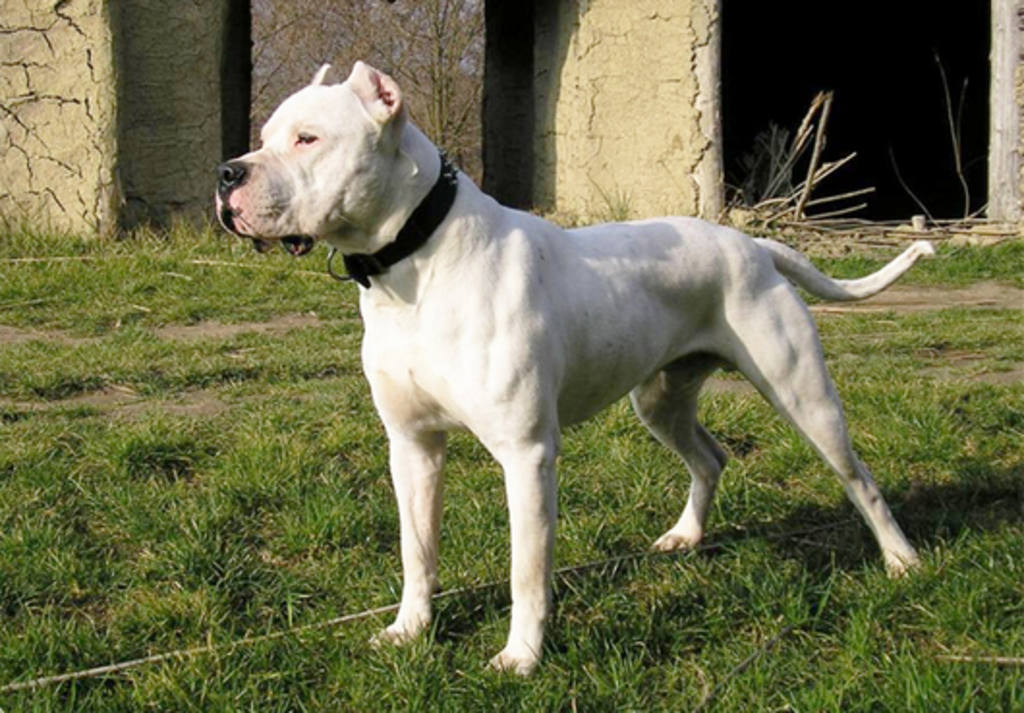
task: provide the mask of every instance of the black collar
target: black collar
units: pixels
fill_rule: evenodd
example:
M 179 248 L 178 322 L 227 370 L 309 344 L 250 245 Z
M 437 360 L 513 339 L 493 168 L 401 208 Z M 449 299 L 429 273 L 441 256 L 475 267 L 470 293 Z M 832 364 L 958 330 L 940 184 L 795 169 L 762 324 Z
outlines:
M 457 171 L 439 151 L 441 166 L 437 181 L 413 212 L 398 233 L 395 239 L 373 254 L 359 253 L 342 255 L 347 275 L 341 276 L 335 273 L 331 264 L 336 251 L 333 247 L 328 256 L 327 270 L 332 276 L 340 280 L 354 280 L 367 289 L 371 287 L 369 276 L 383 274 L 391 266 L 407 257 L 424 245 L 446 217 L 455 199 L 457 188 Z

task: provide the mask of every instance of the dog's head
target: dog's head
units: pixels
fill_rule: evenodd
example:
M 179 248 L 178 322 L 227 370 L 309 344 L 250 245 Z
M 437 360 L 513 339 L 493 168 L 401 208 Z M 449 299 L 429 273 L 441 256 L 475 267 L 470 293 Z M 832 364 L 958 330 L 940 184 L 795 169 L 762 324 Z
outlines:
M 400 147 L 405 118 L 401 92 L 392 78 L 359 61 L 343 83 L 330 85 L 323 82 L 330 66 L 322 66 L 310 84 L 287 98 L 274 112 L 261 130 L 261 148 L 219 165 L 215 200 L 218 219 L 229 232 L 252 239 L 261 252 L 279 241 L 294 255 L 306 254 L 317 239 L 331 238 L 354 251 L 364 249 L 387 215 L 388 189 L 400 157 Z

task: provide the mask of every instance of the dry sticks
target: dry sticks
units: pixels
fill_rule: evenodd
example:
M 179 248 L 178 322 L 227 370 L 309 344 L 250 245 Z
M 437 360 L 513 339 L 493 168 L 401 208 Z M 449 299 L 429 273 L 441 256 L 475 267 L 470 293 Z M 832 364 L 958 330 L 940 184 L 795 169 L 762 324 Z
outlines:
M 818 97 L 824 97 L 821 103 L 820 116 L 815 134 L 815 139 L 804 187 L 794 209 L 794 215 L 798 218 L 803 217 L 803 210 L 807 203 L 809 196 L 814 184 L 814 177 L 825 142 L 824 130 L 828 120 L 834 95 L 832 91 L 823 95 L 819 92 Z
M 826 128 L 835 94 L 829 91 L 816 94 L 795 135 L 785 158 L 770 180 L 764 192 L 765 198 L 752 207 L 760 223 L 769 224 L 780 220 L 799 221 L 804 220 L 806 208 L 871 194 L 876 188 L 868 187 L 839 194 L 811 199 L 812 194 L 823 180 L 854 159 L 856 151 L 834 161 L 821 161 L 827 143 Z M 781 190 L 798 162 L 810 145 L 811 153 L 805 179 L 784 195 L 775 195 Z M 865 207 L 864 202 L 817 214 L 812 218 L 833 217 L 849 214 Z

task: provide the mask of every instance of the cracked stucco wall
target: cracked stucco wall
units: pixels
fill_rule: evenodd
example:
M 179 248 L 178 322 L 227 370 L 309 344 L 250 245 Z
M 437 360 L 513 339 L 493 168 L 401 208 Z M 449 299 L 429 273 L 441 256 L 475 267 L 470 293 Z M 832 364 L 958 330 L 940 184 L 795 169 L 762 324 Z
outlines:
M 1008 217 L 1014 218 L 1020 223 L 1024 223 L 1024 160 L 1020 159 L 1024 156 L 1024 129 L 1020 129 L 1018 134 L 1017 151 L 1017 193 L 1013 198 L 1016 205 L 1004 211 Z M 1024 55 L 1022 55 L 1014 71 L 1014 99 L 1017 112 L 1018 127 L 1024 127 Z
M 1017 217 L 1019 222 L 1024 222 L 1024 185 L 1024 160 L 1019 159 L 1024 156 L 1024 129 L 1019 132 L 1018 149 L 1018 183 L 1017 204 Z M 1024 58 L 1023 56 L 1015 71 L 1015 97 L 1018 110 L 1018 117 L 1019 127 L 1024 127 Z
M 989 112 L 988 178 L 987 185 L 988 195 L 987 216 L 995 221 L 1024 222 L 1024 129 L 1024 0 L 992 0 L 991 9 Z
M 1012 99 L 1016 109 L 1016 123 L 1010 128 L 1017 135 L 1017 151 L 1015 156 L 1017 176 L 1016 194 L 1003 199 L 1007 204 L 1001 217 L 1005 219 L 1015 219 L 1020 225 L 1024 225 L 1024 2 L 1017 1 L 1010 4 L 1011 27 L 1013 34 L 1012 50 L 1013 72 L 1013 94 Z M 993 5 L 994 13 L 998 9 Z M 994 199 L 990 195 L 990 201 Z
M 1018 41 L 1017 48 L 1018 52 L 1016 65 L 1014 69 L 1014 87 L 1013 98 L 1017 112 L 1017 122 L 1015 128 L 1018 138 L 1016 159 L 1018 175 L 1016 195 L 1011 198 L 1016 203 L 1013 207 L 1006 211 L 1009 217 L 1015 217 L 1018 223 L 1024 224 L 1024 2 L 1019 6 L 1018 13 L 1017 35 Z
M 534 59 L 536 110 L 535 136 L 536 156 L 533 179 L 535 203 L 546 209 L 578 215 L 586 219 L 683 214 L 717 217 L 722 205 L 722 182 L 718 79 L 719 55 L 719 17 L 717 0 L 641 0 L 625 3 L 614 0 L 564 0 L 537 16 Z
M 29 223 L 75 231 L 96 231 L 110 224 L 117 201 L 115 186 L 115 93 L 113 47 L 106 4 L 100 0 L 77 1 L 3 0 L 0 4 L 0 202 L 0 221 Z
M 78 232 L 107 232 L 146 223 L 164 225 L 177 216 L 198 221 L 209 215 L 214 168 L 222 157 L 226 29 L 232 0 L 191 0 L 169 4 L 162 0 L 0 0 L 0 223 L 23 223 Z M 248 68 L 247 43 L 244 61 L 235 65 Z M 248 104 L 237 109 L 248 115 Z

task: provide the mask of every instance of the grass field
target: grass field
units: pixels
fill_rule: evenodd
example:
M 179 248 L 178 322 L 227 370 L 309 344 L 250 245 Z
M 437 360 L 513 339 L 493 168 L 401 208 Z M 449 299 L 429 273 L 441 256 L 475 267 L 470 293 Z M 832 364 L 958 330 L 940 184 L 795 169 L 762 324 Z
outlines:
M 386 468 L 386 444 L 360 371 L 356 289 L 323 276 L 323 248 L 304 260 L 256 254 L 217 233 L 181 230 L 114 243 L 15 232 L 0 241 L 0 685 L 184 648 L 224 645 L 204 654 L 35 690 L 0 693 L 1 711 L 686 711 L 848 711 L 1024 711 L 1024 667 L 986 662 L 983 656 L 1024 657 L 1024 310 L 1020 307 L 822 314 L 818 322 L 860 455 L 871 466 L 925 566 L 899 582 L 887 579 L 871 536 L 815 454 L 758 398 L 741 388 L 716 388 L 703 398 L 704 421 L 733 454 L 712 514 L 706 548 L 687 554 L 623 559 L 559 575 L 555 584 L 556 609 L 539 673 L 527 680 L 491 673 L 482 664 L 504 644 L 509 602 L 504 584 L 441 599 L 429 639 L 405 649 L 371 649 L 366 641 L 388 618 L 375 617 L 231 647 L 233 642 L 395 602 L 399 594 L 398 524 Z M 640 553 L 679 516 L 688 484 L 680 468 L 620 403 L 566 435 L 560 466 L 559 568 Z M 506 578 L 508 539 L 500 473 L 481 446 L 462 434 L 451 439 L 440 579 L 447 590 Z M 906 282 L 962 286 L 983 280 L 1024 288 L 1024 242 L 989 248 L 943 248 L 938 258 L 916 266 Z M 836 275 L 860 274 L 880 263 L 861 257 L 824 262 Z

